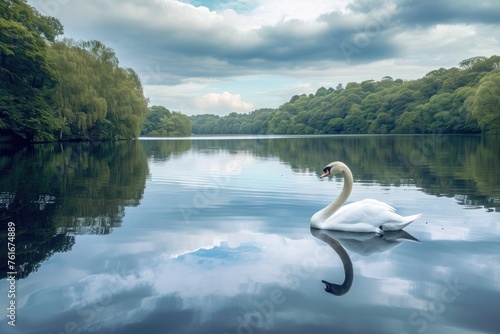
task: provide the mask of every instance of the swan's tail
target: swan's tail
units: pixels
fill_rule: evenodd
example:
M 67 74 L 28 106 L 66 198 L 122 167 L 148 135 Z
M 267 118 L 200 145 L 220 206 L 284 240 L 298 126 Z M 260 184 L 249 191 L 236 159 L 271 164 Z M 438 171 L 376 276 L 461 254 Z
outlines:
M 383 232 L 384 231 L 394 231 L 401 230 L 405 227 L 407 226 L 415 220 L 421 217 L 421 214 L 418 214 L 414 215 L 402 217 L 401 221 L 395 222 L 388 222 L 382 225 Z

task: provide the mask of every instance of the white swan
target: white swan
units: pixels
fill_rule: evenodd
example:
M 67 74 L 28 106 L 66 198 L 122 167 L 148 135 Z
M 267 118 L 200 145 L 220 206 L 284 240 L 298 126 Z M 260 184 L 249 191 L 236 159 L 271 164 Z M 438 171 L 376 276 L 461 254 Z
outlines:
M 340 196 L 327 206 L 313 215 L 311 219 L 311 227 L 321 229 L 335 230 L 351 232 L 372 232 L 381 233 L 384 231 L 393 231 L 402 229 L 422 215 L 418 214 L 404 217 L 396 213 L 394 208 L 383 202 L 372 199 L 367 199 L 342 206 L 350 195 L 353 185 L 353 177 L 349 168 L 343 162 L 335 161 L 324 167 L 322 177 L 328 176 L 330 174 L 337 174 L 342 173 L 344 177 L 344 183 Z

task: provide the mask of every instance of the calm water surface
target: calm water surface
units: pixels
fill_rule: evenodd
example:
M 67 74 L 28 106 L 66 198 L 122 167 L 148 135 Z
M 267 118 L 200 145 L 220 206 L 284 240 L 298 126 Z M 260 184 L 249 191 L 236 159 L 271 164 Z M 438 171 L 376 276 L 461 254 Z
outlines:
M 500 333 L 500 138 L 487 136 L 333 136 L 329 137 L 220 137 L 168 140 L 141 140 L 129 142 L 90 144 L 45 144 L 19 150 L 2 146 L 0 157 L 0 201 L 1 237 L 0 328 L 2 333 L 235 333 Z M 423 216 L 401 232 L 387 233 L 383 236 L 310 230 L 309 217 L 330 202 L 341 190 L 343 180 L 340 176 L 318 179 L 324 165 L 339 159 L 349 165 L 356 181 L 349 202 L 373 197 L 393 205 L 403 216 L 422 212 Z M 7 234 L 7 222 L 15 223 L 15 297 L 9 297 Z M 9 325 L 9 304 L 15 300 L 15 327 Z

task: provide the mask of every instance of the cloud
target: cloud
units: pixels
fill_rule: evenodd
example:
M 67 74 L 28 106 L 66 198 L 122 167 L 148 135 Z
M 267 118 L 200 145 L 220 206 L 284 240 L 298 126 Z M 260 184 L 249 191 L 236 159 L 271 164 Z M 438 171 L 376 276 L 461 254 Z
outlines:
M 331 305 L 331 296 L 325 297 L 320 280 L 343 272 L 339 256 L 330 246 L 301 231 L 293 237 L 242 230 L 223 234 L 213 230 L 209 231 L 219 239 L 215 242 L 209 237 L 204 240 L 186 231 L 179 232 L 151 233 L 146 239 L 160 247 L 144 261 L 144 255 L 128 250 L 91 249 L 91 256 L 95 258 L 105 253 L 110 263 L 119 263 L 123 271 L 89 274 L 69 281 L 65 275 L 70 269 L 62 270 L 63 283 L 54 281 L 49 270 L 39 273 L 55 288 L 38 289 L 28 297 L 28 301 L 19 307 L 19 311 L 30 316 L 19 324 L 23 333 L 60 332 L 67 323 L 77 324 L 82 333 L 137 333 L 139 328 L 147 328 L 151 333 L 167 327 L 177 333 L 191 333 L 201 327 L 207 332 L 223 333 L 225 327 L 235 325 L 237 318 L 255 310 L 254 305 L 270 298 L 270 292 L 277 288 L 286 300 L 286 305 L 275 304 L 273 329 L 284 333 L 290 323 L 310 327 L 313 322 L 331 330 L 333 322 L 320 322 L 321 318 L 333 316 L 325 304 Z M 466 239 L 469 244 L 451 259 L 446 251 L 450 246 L 442 240 L 452 240 L 447 238 L 425 239 L 426 247 L 418 246 L 423 255 L 417 259 L 408 251 L 378 253 L 366 258 L 348 250 L 355 269 L 355 282 L 347 301 L 335 316 L 344 319 L 352 312 L 359 310 L 359 299 L 371 308 L 384 308 L 388 312 L 399 312 L 394 319 L 405 319 L 417 310 L 425 311 L 429 303 L 440 293 L 447 282 L 457 281 L 468 290 L 473 290 L 470 302 L 493 303 L 497 295 L 490 295 L 498 286 L 499 265 L 495 265 L 498 256 L 477 252 L 477 243 L 487 241 Z M 462 262 L 470 266 L 475 275 L 456 276 Z M 459 312 L 464 304 L 447 304 L 448 312 Z M 472 328 L 481 328 L 487 319 L 476 316 L 477 322 Z M 425 262 L 430 256 L 442 256 L 432 264 Z M 217 330 L 205 330 L 212 320 Z M 423 291 L 415 290 L 415 285 L 427 287 Z M 129 241 L 134 240 L 137 235 L 128 235 Z M 371 321 L 380 321 L 379 313 Z M 344 328 L 353 327 L 349 322 Z M 489 242 L 496 243 L 493 237 Z
M 414 49 L 414 40 L 404 40 L 398 36 L 416 30 L 425 36 L 425 30 L 440 25 L 446 33 L 448 25 L 452 25 L 449 34 L 440 33 L 435 45 L 439 45 L 457 31 L 453 26 L 474 24 L 497 25 L 500 14 L 500 4 L 487 1 L 472 4 L 464 0 L 456 1 L 386 1 L 346 0 L 335 4 L 317 0 L 305 3 L 300 1 L 236 1 L 232 10 L 232 2 L 193 1 L 193 4 L 170 0 L 143 1 L 131 0 L 122 1 L 109 0 L 97 3 L 72 0 L 71 5 L 59 5 L 58 12 L 65 27 L 69 27 L 69 34 L 85 35 L 86 39 L 103 37 L 109 46 L 117 49 L 117 53 L 126 55 L 127 65 L 131 64 L 153 84 L 178 84 L 181 79 L 196 77 L 215 77 L 220 78 L 269 72 L 277 74 L 284 73 L 298 69 L 313 68 L 318 71 L 333 70 L 346 61 L 366 64 L 405 55 L 407 49 Z M 350 59 L 346 55 L 345 47 L 351 47 Z M 429 49 L 429 43 L 421 43 L 420 48 Z M 151 81 L 151 72 L 155 72 L 155 83 Z M 237 12 L 242 5 L 246 10 Z
M 211 112 L 247 112 L 250 105 L 261 107 L 276 107 L 275 96 L 252 94 L 252 88 L 237 91 L 245 97 L 245 102 L 230 93 L 211 93 L 235 91 L 229 87 L 217 88 L 210 84 L 197 85 L 198 90 L 183 91 L 183 87 L 201 81 L 238 82 L 243 77 L 280 76 L 314 85 L 336 86 L 339 82 L 359 81 L 380 78 L 386 75 L 404 79 L 415 79 L 436 68 L 457 66 L 459 61 L 476 55 L 491 56 L 500 48 L 500 1 L 481 0 L 477 2 L 444 0 L 376 0 L 309 1 L 255 0 L 214 1 L 206 0 L 148 0 L 107 0 L 92 2 L 80 0 L 65 1 L 59 0 L 28 1 L 45 14 L 56 16 L 64 26 L 67 36 L 83 40 L 98 39 L 115 50 L 122 66 L 134 68 L 148 88 L 148 92 L 159 92 L 148 95 L 154 104 L 161 103 L 170 109 L 192 114 L 205 107 Z M 162 87 L 166 87 L 181 94 L 166 93 Z M 282 104 L 292 96 L 281 95 Z M 276 84 L 274 91 L 283 90 Z
M 312 64 L 317 59 L 330 59 L 333 55 L 330 35 L 337 36 L 346 34 L 343 30 L 335 31 L 339 26 L 317 18 L 333 9 L 332 5 L 322 5 L 314 6 L 297 2 L 283 3 L 275 1 L 257 4 L 257 8 L 249 13 L 239 14 L 231 10 L 216 12 L 202 6 L 198 7 L 175 1 L 157 1 L 153 3 L 132 1 L 119 1 L 109 0 L 101 4 L 86 4 L 76 1 L 69 6 L 61 6 L 59 11 L 63 25 L 68 26 L 67 22 L 71 22 L 68 34 L 86 39 L 95 38 L 90 36 L 103 35 L 113 43 L 119 54 L 127 54 L 140 67 L 142 72 L 148 72 L 159 67 L 161 71 L 169 73 L 171 77 L 179 73 L 180 77 L 203 76 L 218 77 L 276 68 L 293 68 L 304 62 Z M 75 15 L 84 11 L 90 15 Z M 336 24 L 341 24 L 346 20 L 338 20 Z
M 317 72 L 333 71 L 342 64 L 349 63 L 369 64 L 376 61 L 404 56 L 408 47 L 414 49 L 407 43 L 400 44 L 402 35 L 414 32 L 427 36 L 425 30 L 441 25 L 445 32 L 447 25 L 465 25 L 479 23 L 491 24 L 499 22 L 494 14 L 500 11 L 500 4 L 486 1 L 477 6 L 462 0 L 460 6 L 451 1 L 386 1 L 346 0 L 334 4 L 318 0 L 306 3 L 299 1 L 238 1 L 233 10 L 228 2 L 191 1 L 193 4 L 170 0 L 142 1 L 129 0 L 125 1 L 108 0 L 103 3 L 73 2 L 70 7 L 61 5 L 58 12 L 64 25 L 71 20 L 70 31 L 89 36 L 104 35 L 112 43 L 118 54 L 127 54 L 127 58 L 141 61 L 133 61 L 133 67 L 152 84 L 179 84 L 182 79 L 197 77 L 215 77 L 220 78 L 263 73 L 286 74 L 302 69 L 313 69 Z M 444 33 L 435 45 L 441 45 L 447 38 Z M 428 44 L 421 42 L 420 48 L 429 50 Z M 74 16 L 75 11 L 88 14 Z M 452 28 L 451 35 L 457 30 Z
M 445 0 L 441 1 L 427 0 L 410 0 L 408 1 L 393 1 L 397 5 L 396 12 L 398 20 L 407 24 L 412 24 L 424 26 L 431 26 L 439 24 L 472 24 L 476 23 L 483 24 L 491 24 L 498 25 L 498 18 L 500 15 L 500 4 L 498 1 L 484 0 L 473 2 L 465 0 Z
M 247 112 L 253 110 L 253 105 L 250 103 L 242 101 L 240 94 L 232 94 L 226 91 L 222 93 L 210 93 L 204 96 L 200 97 L 196 99 L 196 105 L 205 113 L 213 113 L 221 115 L 230 112 Z

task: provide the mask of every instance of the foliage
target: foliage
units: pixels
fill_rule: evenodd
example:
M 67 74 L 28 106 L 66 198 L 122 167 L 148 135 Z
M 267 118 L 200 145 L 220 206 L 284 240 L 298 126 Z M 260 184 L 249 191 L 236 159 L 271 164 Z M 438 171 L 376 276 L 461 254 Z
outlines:
M 177 112 L 172 112 L 162 106 L 152 106 L 148 108 L 148 113 L 141 132 L 141 135 L 146 136 L 191 136 L 191 123 L 189 117 Z
M 371 133 L 375 134 L 400 133 L 500 133 L 500 56 L 487 57 L 474 57 L 460 62 L 460 68 L 440 69 L 429 72 L 422 78 L 410 81 L 395 80 L 388 76 L 383 77 L 381 81 L 368 80 L 360 83 L 350 82 L 344 88 L 340 83 L 336 89 L 323 87 L 317 90 L 316 94 L 293 96 L 290 102 L 284 104 L 277 109 L 263 109 L 244 114 L 233 113 L 223 117 L 212 115 L 199 115 L 190 117 L 193 124 L 193 134 L 314 134 Z
M 131 69 L 124 69 L 118 66 L 118 61 L 112 49 L 106 47 L 98 41 L 81 42 L 77 43 L 72 40 L 63 40 L 53 44 L 51 48 L 51 55 L 59 74 L 59 80 L 55 92 L 55 104 L 60 123 L 59 134 L 59 139 L 79 139 L 92 140 L 115 139 L 128 139 L 138 136 L 147 111 L 147 100 L 143 95 L 142 85 L 136 73 Z
M 0 134 L 16 135 L 29 141 L 126 139 L 138 137 L 147 111 L 147 103 L 139 77 L 133 70 L 119 67 L 115 53 L 98 41 L 76 42 L 69 39 L 59 41 L 55 38 L 63 32 L 63 27 L 57 19 L 42 15 L 22 0 L 0 1 L 0 57 Z
M 119 62 L 112 49 L 106 47 L 100 41 L 76 42 L 67 39 L 53 43 L 50 49 L 50 55 L 55 64 L 60 78 L 55 88 L 54 103 L 59 122 L 58 136 L 59 140 L 93 140 L 126 139 L 134 138 L 138 136 L 147 111 L 147 100 L 144 96 L 140 79 L 132 69 L 125 69 L 118 66 Z
M 472 110 L 472 114 L 477 120 L 482 132 L 489 133 L 500 133 L 500 69 L 496 69 L 483 77 L 480 81 L 473 100 Z
M 64 30 L 57 18 L 42 15 L 23 0 L 0 1 L 0 126 L 0 135 L 19 137 L 29 141 L 72 140 L 101 140 L 134 138 L 140 134 L 151 136 L 185 136 L 193 134 L 295 134 L 388 133 L 500 133 L 500 56 L 474 57 L 461 61 L 458 68 L 441 68 L 430 72 L 420 79 L 409 81 L 384 76 L 380 81 L 370 80 L 337 85 L 335 89 L 320 87 L 315 94 L 293 96 L 290 101 L 275 109 L 261 109 L 245 114 L 232 113 L 223 117 L 215 115 L 190 116 L 191 126 L 186 116 L 158 106 L 150 107 L 148 119 L 143 127 L 148 110 L 140 79 L 132 69 L 121 68 L 114 52 L 99 41 L 77 42 L 69 39 L 57 40 Z
M 50 17 L 43 16 L 23 0 L 14 0 L 10 1 L 0 1 L 0 131 L 9 132 L 27 140 L 53 140 L 53 133 L 57 126 L 57 118 L 55 112 L 50 106 L 51 93 L 56 81 L 57 73 L 48 56 L 48 42 L 53 42 L 56 36 L 62 33 L 62 27 L 58 20 Z
M 192 124 L 192 133 L 197 134 L 264 134 L 268 133 L 267 128 L 270 118 L 274 110 L 272 109 L 259 109 L 247 114 L 242 114 L 232 113 L 224 117 L 216 115 L 210 115 L 206 114 L 202 115 L 195 115 L 190 117 Z

